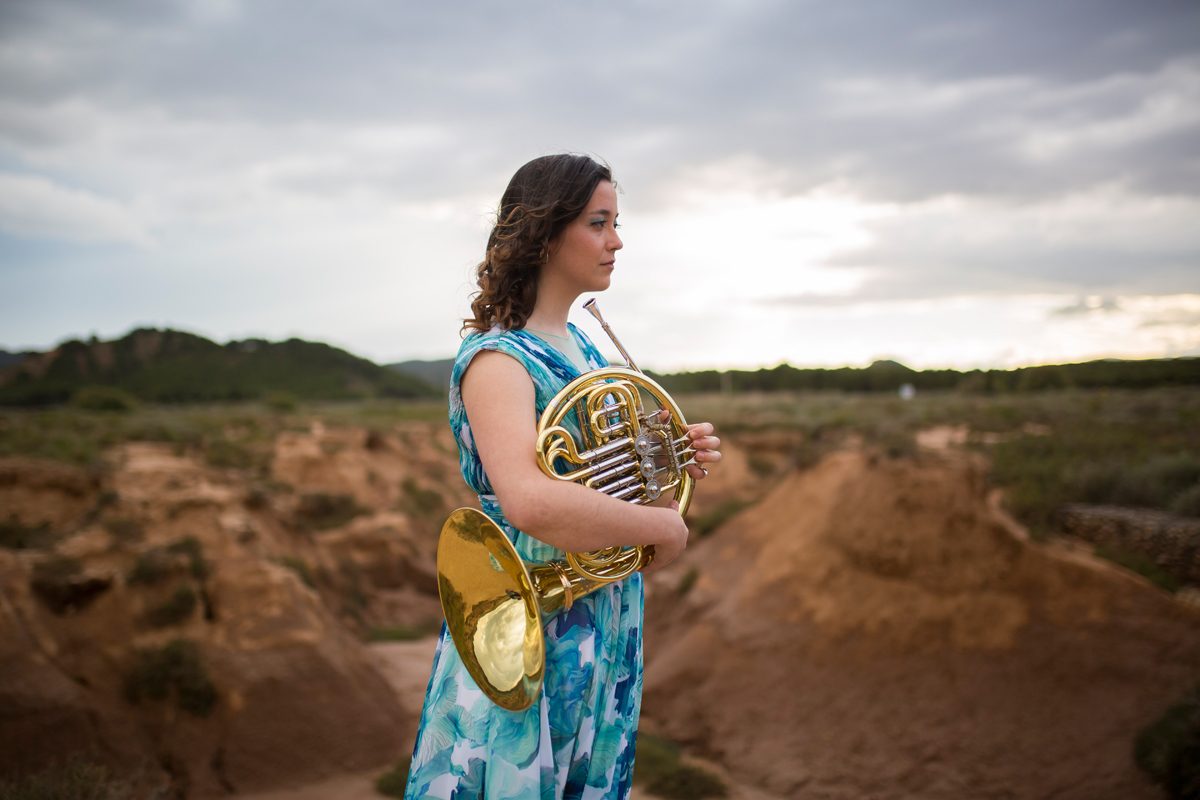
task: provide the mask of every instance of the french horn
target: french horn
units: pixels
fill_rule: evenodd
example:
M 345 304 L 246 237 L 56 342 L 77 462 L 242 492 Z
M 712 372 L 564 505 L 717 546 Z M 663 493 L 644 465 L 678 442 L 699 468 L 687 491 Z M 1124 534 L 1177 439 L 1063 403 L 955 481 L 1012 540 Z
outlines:
M 649 565 L 654 547 L 608 547 L 593 551 L 565 553 L 565 559 L 526 564 L 500 527 L 480 510 L 466 507 L 453 510 L 441 528 L 437 557 L 439 596 L 449 632 L 461 659 L 478 686 L 497 705 L 516 712 L 532 706 L 541 691 L 545 668 L 544 617 L 569 609 L 576 600 Z M 577 482 L 629 503 L 646 504 L 671 495 L 685 516 L 695 484 L 685 467 L 695 462 L 685 419 L 674 400 L 659 384 L 638 369 L 591 299 L 583 307 L 597 319 L 628 365 L 590 370 L 567 384 L 542 412 L 537 425 L 536 454 L 540 470 L 551 479 Z

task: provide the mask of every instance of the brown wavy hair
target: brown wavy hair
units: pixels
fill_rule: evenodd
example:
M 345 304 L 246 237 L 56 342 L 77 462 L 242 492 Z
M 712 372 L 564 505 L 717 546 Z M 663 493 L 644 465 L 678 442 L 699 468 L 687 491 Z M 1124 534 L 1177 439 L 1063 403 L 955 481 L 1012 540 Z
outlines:
M 471 309 L 473 317 L 464 319 L 462 329 L 488 330 L 497 324 L 506 329 L 522 328 L 533 310 L 537 297 L 537 284 L 541 268 L 548 260 L 552 245 L 567 224 L 582 213 L 600 180 L 612 181 L 610 168 L 587 155 L 555 154 L 533 159 L 518 169 L 502 196 L 494 226 L 488 238 L 485 258 L 475 267 L 479 291 L 472 295 Z

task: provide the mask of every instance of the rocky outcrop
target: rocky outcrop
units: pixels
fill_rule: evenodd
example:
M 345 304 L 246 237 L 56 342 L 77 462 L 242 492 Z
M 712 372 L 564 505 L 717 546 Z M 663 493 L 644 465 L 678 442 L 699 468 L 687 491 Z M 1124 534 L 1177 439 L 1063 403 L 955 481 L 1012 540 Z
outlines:
M 895 461 L 854 450 L 831 454 L 813 468 L 787 476 L 762 500 L 689 549 L 681 561 L 649 582 L 644 716 L 646 727 L 679 740 L 728 766 L 740 780 L 778 796 L 958 798 L 1113 797 L 1154 799 L 1159 793 L 1138 771 L 1130 757 L 1132 737 L 1188 687 L 1200 668 L 1200 615 L 1138 577 L 1087 555 L 1022 540 L 988 502 L 984 464 L 956 452 Z
M 1139 554 L 1181 582 L 1200 585 L 1200 519 L 1181 517 L 1157 510 L 1086 504 L 1069 504 L 1058 513 L 1058 521 L 1064 533 L 1118 552 Z
M 363 641 L 372 626 L 422 629 L 441 619 L 433 570 L 436 524 L 465 490 L 440 491 L 439 476 L 457 475 L 453 449 L 402 430 L 385 433 L 320 427 L 277 440 L 272 472 L 266 481 L 238 470 L 212 467 L 200 458 L 164 443 L 125 443 L 105 453 L 109 470 L 99 473 L 28 459 L 0 461 L 0 495 L 21 529 L 49 534 L 0 553 L 0 774 L 30 771 L 75 752 L 87 752 L 180 797 L 204 797 L 300 785 L 326 776 L 388 765 L 411 746 L 420 698 L 399 698 Z M 354 497 L 349 517 L 311 519 L 302 511 L 303 498 L 319 494 Z

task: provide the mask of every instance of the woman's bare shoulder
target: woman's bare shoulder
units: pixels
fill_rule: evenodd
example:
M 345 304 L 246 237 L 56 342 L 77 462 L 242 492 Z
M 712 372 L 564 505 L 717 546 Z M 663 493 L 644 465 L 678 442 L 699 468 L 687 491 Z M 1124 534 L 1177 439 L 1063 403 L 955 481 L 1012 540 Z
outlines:
M 521 388 L 525 386 L 533 387 L 532 379 L 525 367 L 515 354 L 499 349 L 487 349 L 481 351 L 474 356 L 464 370 L 461 380 L 464 393 L 469 385 L 487 387 L 489 391 Z

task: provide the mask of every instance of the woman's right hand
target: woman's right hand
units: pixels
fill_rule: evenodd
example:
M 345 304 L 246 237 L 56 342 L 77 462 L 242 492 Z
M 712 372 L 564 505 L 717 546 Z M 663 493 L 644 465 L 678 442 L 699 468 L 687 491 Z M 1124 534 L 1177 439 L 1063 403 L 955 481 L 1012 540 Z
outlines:
M 650 564 L 640 571 L 644 574 L 651 574 L 669 565 L 679 557 L 686 547 L 689 535 L 689 531 L 683 517 L 678 513 L 679 506 L 677 502 L 672 500 L 667 508 L 655 509 L 663 514 L 664 535 L 662 540 L 654 543 L 654 554 Z

